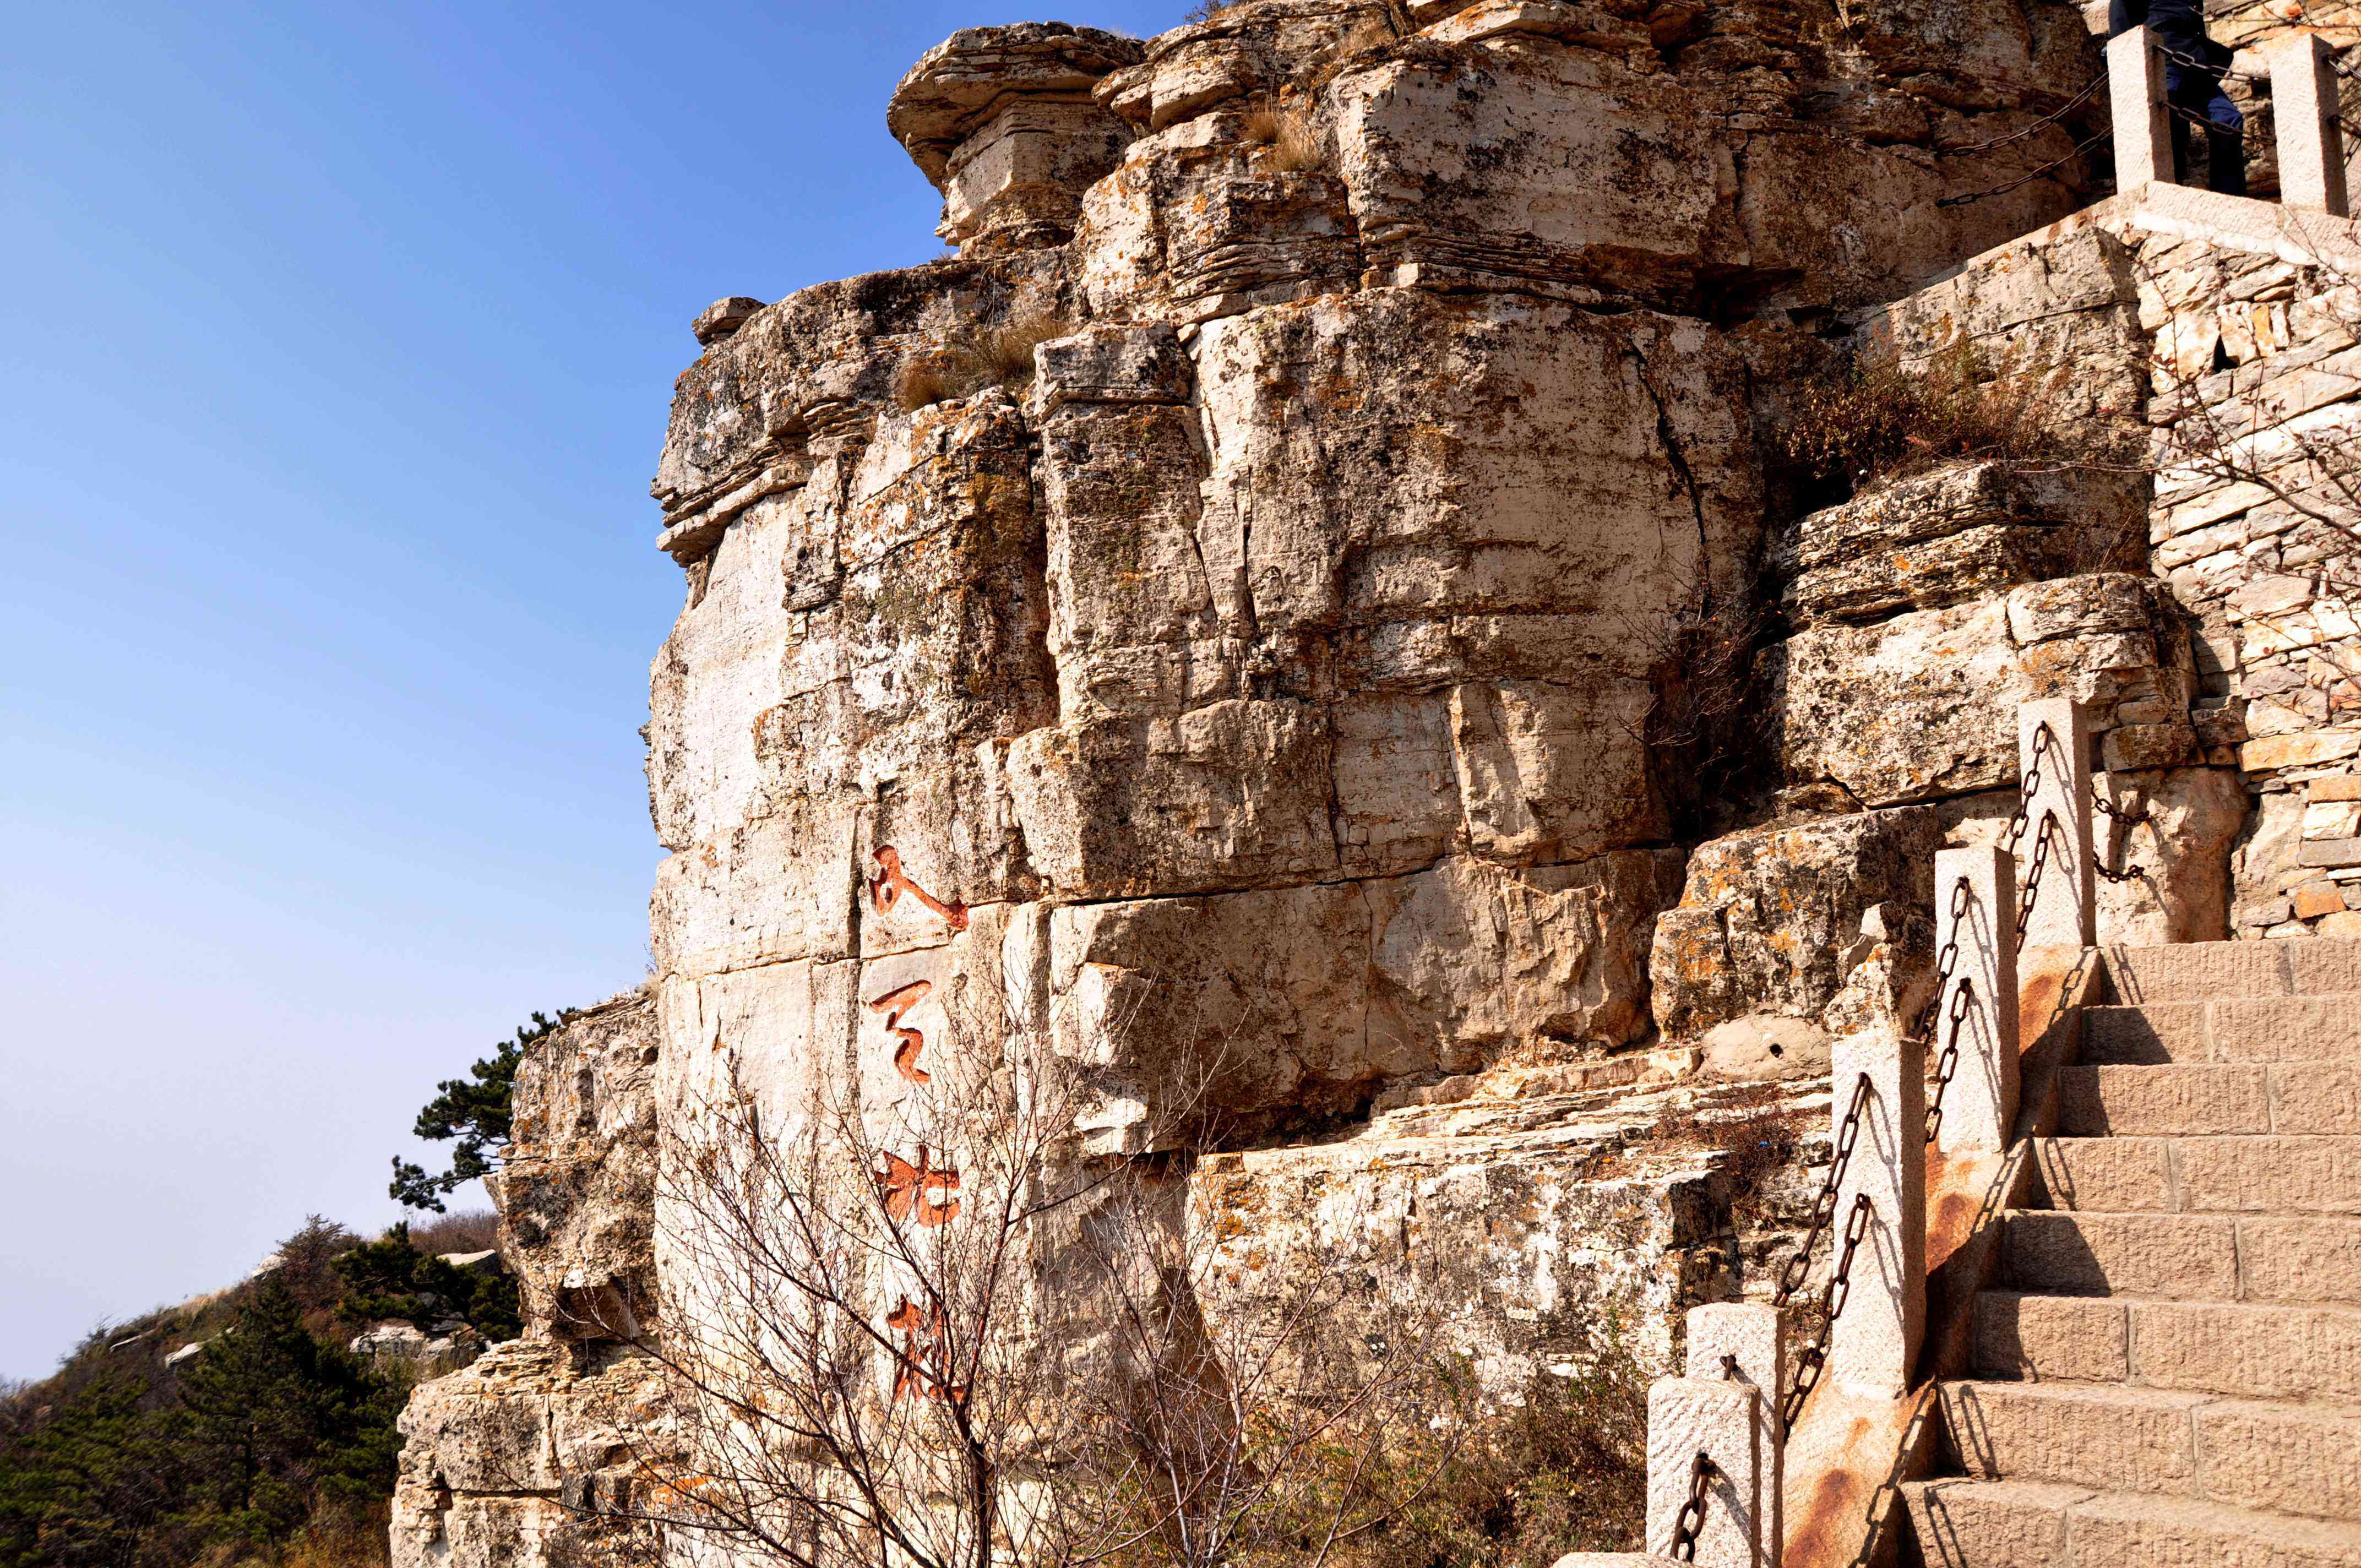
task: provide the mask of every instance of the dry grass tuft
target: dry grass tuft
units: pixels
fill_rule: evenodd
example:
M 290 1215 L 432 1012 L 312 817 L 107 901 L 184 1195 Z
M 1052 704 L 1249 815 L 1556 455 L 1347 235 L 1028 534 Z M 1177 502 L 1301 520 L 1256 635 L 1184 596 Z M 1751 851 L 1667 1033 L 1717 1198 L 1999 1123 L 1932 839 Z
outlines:
M 1183 24 L 1193 25 L 1213 20 L 1226 13 L 1242 8 L 1249 0 L 1199 0 L 1184 14 Z
M 1243 137 L 1248 144 L 1270 148 L 1261 162 L 1266 170 L 1276 171 L 1306 171 L 1324 168 L 1327 162 L 1326 148 L 1316 127 L 1305 115 L 1294 110 L 1265 108 L 1251 111 L 1246 117 Z
M 910 412 L 957 395 L 949 377 L 936 358 L 931 356 L 914 359 L 905 364 L 898 376 L 895 390 L 896 402 L 902 412 Z
M 905 413 L 995 386 L 1016 387 L 1029 383 L 1035 372 L 1034 350 L 1042 344 L 1071 334 L 1073 325 L 1061 317 L 1035 312 L 994 325 L 963 327 L 950 336 L 941 348 L 907 362 L 896 381 L 896 401 Z

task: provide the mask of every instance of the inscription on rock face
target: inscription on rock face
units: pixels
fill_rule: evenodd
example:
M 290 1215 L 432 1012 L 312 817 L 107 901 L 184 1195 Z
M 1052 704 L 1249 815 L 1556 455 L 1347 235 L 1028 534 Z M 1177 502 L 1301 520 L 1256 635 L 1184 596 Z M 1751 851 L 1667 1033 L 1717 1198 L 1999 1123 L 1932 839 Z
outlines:
M 933 1194 L 960 1190 L 960 1173 L 948 1166 L 936 1165 L 926 1145 L 920 1143 L 917 1165 L 894 1153 L 885 1156 L 885 1168 L 877 1173 L 877 1190 L 885 1196 L 885 1212 L 899 1225 L 916 1214 L 921 1230 L 947 1224 L 959 1218 L 959 1199 L 938 1199 Z
M 922 1085 L 931 1082 L 931 1075 L 917 1063 L 926 1044 L 922 1030 L 901 1024 L 904 1017 L 932 996 L 933 981 L 921 980 L 894 989 L 867 1003 L 871 1011 L 884 1014 L 886 1030 L 899 1041 L 893 1058 L 895 1070 L 911 1083 Z
M 872 853 L 878 871 L 867 880 L 873 909 L 881 915 L 890 912 L 905 893 L 944 919 L 954 932 L 967 929 L 970 916 L 964 903 L 940 901 L 910 879 L 904 870 L 899 851 L 890 845 L 879 845 Z
M 895 1400 L 914 1392 L 923 1398 L 957 1404 L 965 1402 L 967 1387 L 950 1381 L 950 1344 L 944 1316 L 939 1307 L 922 1308 L 905 1296 L 885 1321 L 888 1328 L 902 1337 L 892 1395 Z

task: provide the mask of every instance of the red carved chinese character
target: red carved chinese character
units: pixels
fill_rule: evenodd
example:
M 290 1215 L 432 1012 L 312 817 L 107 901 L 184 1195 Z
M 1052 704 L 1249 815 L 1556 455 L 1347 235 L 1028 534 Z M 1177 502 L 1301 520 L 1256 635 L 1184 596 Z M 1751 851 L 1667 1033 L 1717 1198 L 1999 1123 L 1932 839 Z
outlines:
M 946 1167 L 932 1167 L 929 1151 L 921 1144 L 916 1166 L 888 1152 L 885 1169 L 875 1174 L 890 1217 L 898 1224 L 915 1214 L 921 1228 L 943 1225 L 957 1216 L 961 1207 L 958 1199 L 939 1200 L 931 1194 L 957 1192 L 961 1183 L 959 1173 Z
M 929 997 L 932 981 L 920 980 L 882 995 L 867 1003 L 871 1011 L 884 1014 L 886 1029 L 900 1040 L 893 1060 L 897 1072 L 915 1084 L 929 1083 L 930 1074 L 917 1066 L 918 1057 L 926 1043 L 921 1030 L 900 1025 L 902 1017 Z
M 966 1385 L 952 1385 L 948 1379 L 950 1354 L 944 1320 L 939 1310 L 921 1309 L 905 1297 L 885 1321 L 888 1328 L 905 1336 L 898 1357 L 892 1397 L 897 1400 L 915 1387 L 923 1398 L 963 1403 L 967 1393 Z
M 913 883 L 904 872 L 898 851 L 891 846 L 880 845 L 872 853 L 880 871 L 867 881 L 874 909 L 881 914 L 890 911 L 905 891 L 946 920 L 954 931 L 964 931 L 970 923 L 967 906 L 961 903 L 944 904 Z

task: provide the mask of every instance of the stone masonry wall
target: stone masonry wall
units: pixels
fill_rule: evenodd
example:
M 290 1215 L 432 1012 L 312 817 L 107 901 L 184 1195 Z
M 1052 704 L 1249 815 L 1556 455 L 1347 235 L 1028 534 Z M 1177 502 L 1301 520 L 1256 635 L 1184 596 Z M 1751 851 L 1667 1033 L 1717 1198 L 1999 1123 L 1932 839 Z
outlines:
M 2361 752 L 2361 649 L 2352 611 L 2354 544 L 2322 515 L 2345 505 L 2342 485 L 2361 423 L 2360 305 L 2351 241 L 2340 225 L 2193 192 L 2156 189 L 2136 202 L 2122 198 L 1974 262 L 1960 278 L 1881 314 L 1869 327 L 1908 354 L 1956 328 L 1993 340 L 2037 320 L 2049 335 L 2040 362 L 2105 366 L 2122 402 L 2132 401 L 2120 367 L 2136 367 L 2140 435 L 2132 461 L 2147 471 L 2146 532 L 2154 571 L 2180 613 L 2193 680 L 2190 736 L 2167 761 L 2202 764 L 2222 781 L 2207 793 L 2246 806 L 2229 866 L 2228 927 L 2188 934 L 2285 937 L 2361 933 L 2344 892 L 2361 873 L 2361 789 L 2349 779 Z M 2195 773 L 2181 768 L 2169 792 L 2189 797 Z

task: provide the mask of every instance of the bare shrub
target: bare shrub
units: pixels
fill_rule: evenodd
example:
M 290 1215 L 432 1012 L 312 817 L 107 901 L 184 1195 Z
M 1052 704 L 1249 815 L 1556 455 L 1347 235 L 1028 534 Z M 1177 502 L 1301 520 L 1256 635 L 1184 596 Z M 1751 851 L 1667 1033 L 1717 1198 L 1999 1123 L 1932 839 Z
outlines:
M 1895 362 L 1858 363 L 1808 383 L 1796 394 L 1790 421 L 1773 435 L 1776 455 L 1811 479 L 1859 489 L 1958 458 L 1991 458 L 2032 463 L 2064 463 L 2100 456 L 2049 416 L 2050 396 L 2069 368 L 2021 363 L 2012 352 L 1992 364 L 1972 341 L 1962 337 L 1915 366 Z
M 434 1255 L 477 1253 L 497 1248 L 499 1242 L 499 1216 L 492 1211 L 485 1210 L 434 1216 L 412 1223 L 408 1233 L 411 1245 L 420 1252 Z
M 1183 20 L 1185 25 L 1194 25 L 1216 19 L 1226 13 L 1243 8 L 1251 0 L 1197 0 L 1184 14 Z
M 1651 1132 L 1651 1143 L 1720 1154 L 1719 1168 L 1730 1180 L 1733 1208 L 1744 1208 L 1757 1198 L 1763 1179 L 1791 1162 L 1814 1113 L 1795 1108 L 1779 1088 L 1764 1084 L 1745 1086 L 1708 1105 L 1694 1107 L 1661 1120 Z
M 1034 1045 L 1009 1018 L 980 1019 L 949 1009 L 950 1028 L 902 1028 L 891 1076 L 836 1072 L 812 1091 L 763 1089 L 726 1052 L 663 1124 L 657 1197 L 659 1245 L 673 1261 L 656 1332 L 604 1324 L 655 1358 L 668 1375 L 667 1415 L 626 1437 L 639 1475 L 623 1504 L 583 1508 L 597 1518 L 653 1521 L 738 1557 L 811 1568 L 889 1558 L 919 1568 L 990 1568 L 996 1556 L 1044 1568 L 1102 1563 L 1189 1568 L 1242 1560 L 1317 1564 L 1400 1508 L 1401 1478 L 1421 1474 L 1419 1385 L 1430 1337 L 1396 1312 L 1370 1316 L 1362 1277 L 1320 1246 L 1271 1245 L 1191 1208 L 1187 1154 L 1095 1155 L 1078 1128 L 1104 1108 L 1087 1074 Z M 1201 1293 L 1241 1266 L 1222 1248 L 1252 1243 L 1255 1309 L 1209 1321 Z M 1125 1146 L 1169 1147 L 1170 1127 L 1202 1125 L 1197 1104 L 1178 1094 L 1167 1116 Z M 1344 1337 L 1333 1326 L 1349 1302 L 1371 1331 Z
M 1642 645 L 1651 652 L 1653 701 L 1642 729 L 1642 740 L 1661 762 L 1676 829 L 1684 836 L 1702 839 L 1725 830 L 1748 802 L 1763 793 L 1776 750 L 1769 743 L 1773 706 L 1763 701 L 1757 674 L 1760 652 L 1773 630 L 1769 606 L 1752 600 L 1732 609 L 1693 599 L 1648 632 Z
M 1073 1388 L 1087 1442 L 1066 1484 L 1087 1529 L 1060 1538 L 1064 1562 L 1106 1561 L 1131 1568 L 1212 1568 L 1222 1563 L 1317 1564 L 1339 1560 L 1430 1488 L 1456 1451 L 1470 1399 L 1432 1358 L 1433 1315 L 1410 1298 L 1371 1297 L 1368 1279 L 1319 1235 L 1242 1230 L 1218 1194 L 1192 1196 L 1178 1171 L 1112 1187 L 1078 1230 L 1083 1266 L 1070 1276 L 1080 1319 L 1099 1322 L 1109 1372 Z M 1331 1233 L 1351 1235 L 1366 1216 L 1331 1212 Z
M 1061 317 L 1044 313 L 1029 313 L 990 326 L 966 325 L 952 333 L 939 349 L 913 358 L 904 366 L 895 385 L 896 403 L 904 413 L 995 386 L 1015 387 L 1029 383 L 1035 372 L 1034 350 L 1042 344 L 1071 334 L 1073 325 Z
M 1338 1553 L 1347 1568 L 1547 1568 L 1567 1552 L 1636 1552 L 1643 1542 L 1646 1506 L 1647 1377 L 1620 1344 L 1611 1343 L 1595 1362 L 1565 1377 L 1544 1372 L 1529 1387 L 1521 1404 L 1486 1415 L 1455 1438 L 1423 1431 L 1407 1453 L 1396 1453 L 1371 1484 L 1404 1499 L 1400 1508 Z

